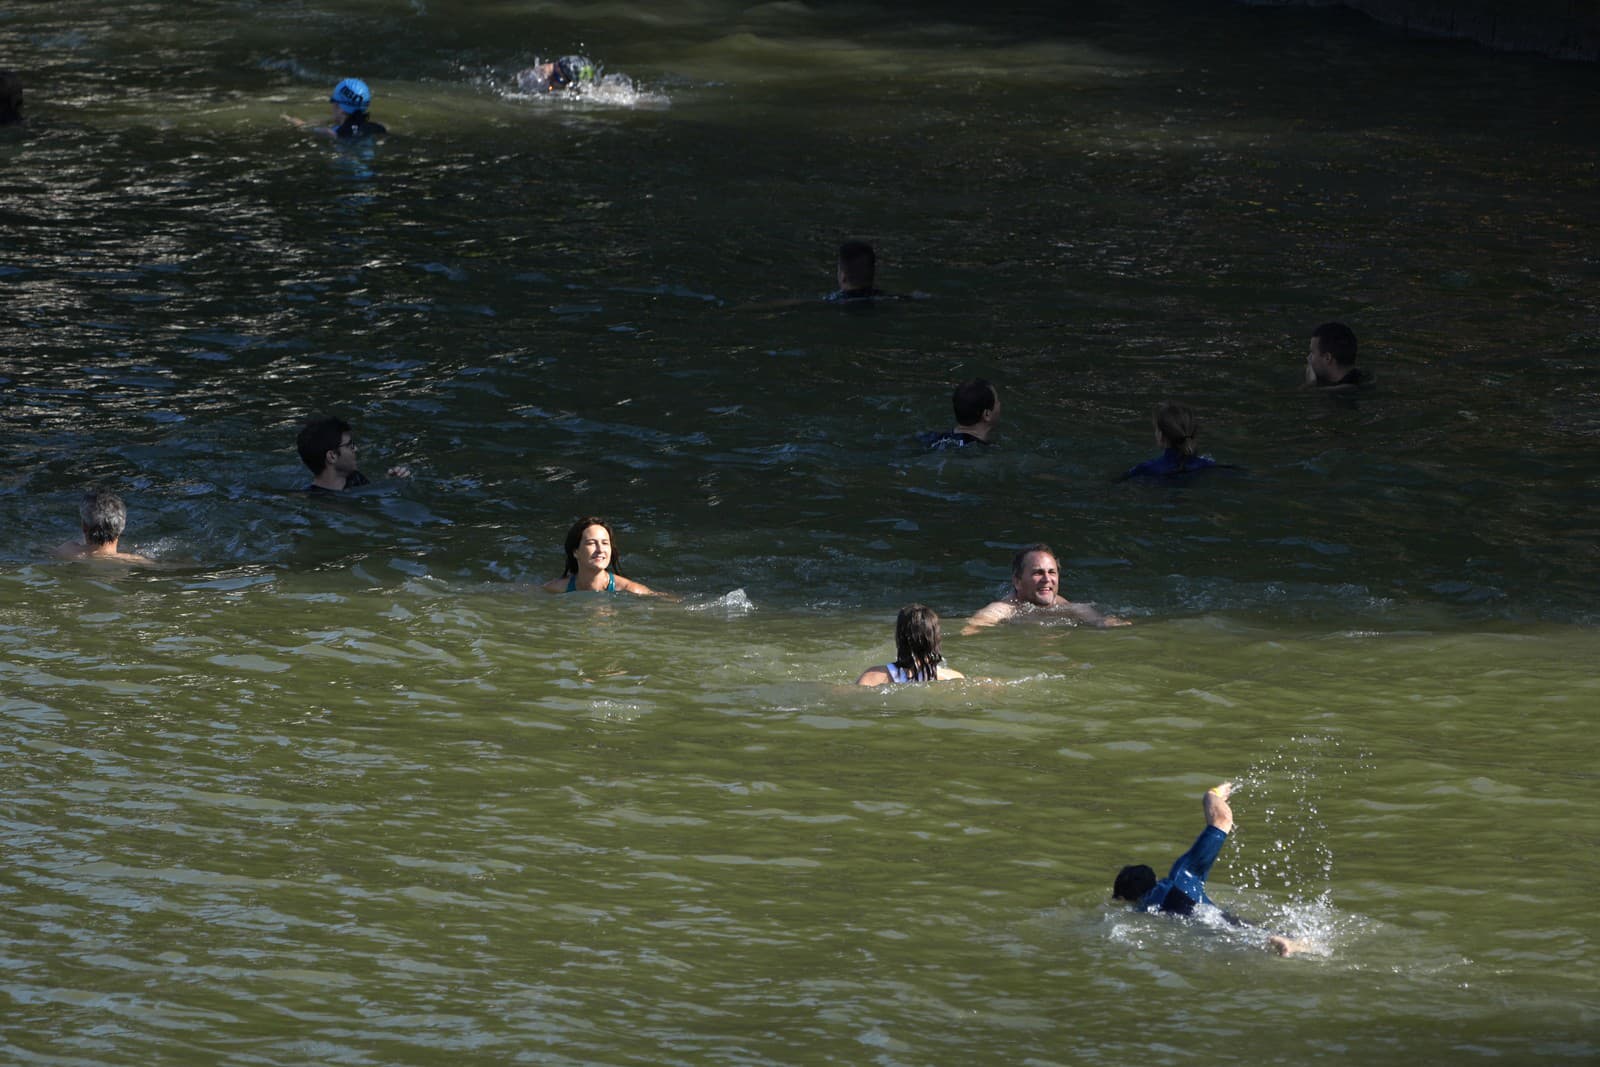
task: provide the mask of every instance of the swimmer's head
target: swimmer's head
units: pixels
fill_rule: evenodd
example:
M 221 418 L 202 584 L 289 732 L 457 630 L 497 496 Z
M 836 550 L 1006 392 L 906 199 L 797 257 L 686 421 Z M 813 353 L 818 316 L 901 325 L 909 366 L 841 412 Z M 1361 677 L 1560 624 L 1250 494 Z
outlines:
M 1136 903 L 1140 902 L 1158 883 L 1154 870 L 1146 865 L 1125 865 L 1115 877 L 1113 899 Z
M 1168 402 L 1156 407 L 1154 411 L 1154 422 L 1158 438 L 1163 447 L 1178 449 L 1184 456 L 1195 456 L 1198 450 L 1195 439 L 1199 428 L 1198 419 L 1188 407 L 1179 403 Z
M 372 92 L 365 82 L 356 78 L 345 78 L 334 87 L 329 101 L 350 113 L 364 113 L 371 107 Z
M 868 289 L 873 287 L 875 276 L 875 252 L 872 246 L 865 242 L 852 240 L 842 244 L 838 251 L 838 280 L 841 289 Z
M 87 543 L 97 545 L 113 544 L 120 539 L 126 524 L 126 508 L 124 502 L 114 493 L 103 490 L 92 490 L 85 493 L 80 505 L 81 526 Z
M 902 608 L 898 615 L 896 625 L 897 664 L 908 672 L 915 681 L 937 678 L 938 663 L 942 662 L 940 621 L 936 611 L 921 604 L 913 604 Z
M 992 413 L 992 417 L 998 417 L 999 402 L 996 390 L 988 380 L 979 378 L 960 383 L 953 392 L 952 399 L 955 417 L 958 425 L 974 425 L 982 421 L 986 413 Z

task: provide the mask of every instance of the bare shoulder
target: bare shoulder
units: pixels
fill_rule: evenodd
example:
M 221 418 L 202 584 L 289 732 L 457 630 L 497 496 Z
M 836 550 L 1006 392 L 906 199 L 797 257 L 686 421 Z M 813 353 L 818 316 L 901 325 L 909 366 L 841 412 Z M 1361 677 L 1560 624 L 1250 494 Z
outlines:
M 615 580 L 617 590 L 639 596 L 654 596 L 658 595 L 655 591 L 642 583 L 616 575 Z
M 556 578 L 542 584 L 540 587 L 542 591 L 553 594 L 565 592 L 567 581 L 565 578 Z
M 860 686 L 880 686 L 890 684 L 892 680 L 886 670 L 880 666 L 867 668 L 858 678 L 856 684 Z
M 942 666 L 937 667 L 937 676 L 939 680 L 945 680 L 964 679 L 965 675 L 961 672 L 954 669 Z
M 970 635 L 984 628 L 996 625 L 1009 619 L 1015 615 L 1018 609 L 1015 603 L 1009 600 L 998 600 L 992 602 L 973 614 L 964 626 L 961 632 L 965 635 Z

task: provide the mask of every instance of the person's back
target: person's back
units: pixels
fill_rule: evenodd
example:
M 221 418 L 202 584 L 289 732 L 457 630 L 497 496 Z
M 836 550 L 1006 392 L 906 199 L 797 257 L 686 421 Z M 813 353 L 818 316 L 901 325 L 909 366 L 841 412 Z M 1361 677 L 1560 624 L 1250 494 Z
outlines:
M 887 295 L 874 286 L 876 254 L 871 244 L 860 241 L 848 241 L 841 245 L 838 252 L 837 280 L 839 288 L 825 299 L 831 302 L 848 302 L 872 300 Z
M 145 565 L 156 562 L 140 554 L 120 551 L 119 544 L 126 526 L 126 506 L 120 497 L 106 490 L 96 489 L 85 492 L 80 505 L 80 518 L 83 542 L 66 542 L 54 551 L 58 558 L 117 562 Z
M 947 431 L 926 431 L 918 436 L 919 442 L 925 447 L 936 450 L 974 446 L 986 447 L 1000 415 L 1000 403 L 996 389 L 987 380 L 979 378 L 964 382 L 957 386 L 952 395 L 952 405 L 956 422 L 954 429 Z
M 1138 464 L 1122 474 L 1123 480 L 1138 477 L 1169 477 L 1197 472 L 1218 466 L 1215 460 L 1199 453 L 1196 441 L 1199 423 L 1192 410 L 1182 404 L 1168 402 L 1156 407 L 1154 415 L 1156 441 L 1164 450 L 1162 455 Z

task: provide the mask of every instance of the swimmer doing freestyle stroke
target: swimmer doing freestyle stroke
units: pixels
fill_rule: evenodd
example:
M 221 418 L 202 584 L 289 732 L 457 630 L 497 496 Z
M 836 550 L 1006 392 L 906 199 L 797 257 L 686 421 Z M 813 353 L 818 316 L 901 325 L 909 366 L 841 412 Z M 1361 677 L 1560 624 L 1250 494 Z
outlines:
M 1153 869 L 1144 864 L 1124 866 L 1115 877 L 1113 899 L 1132 903 L 1137 912 L 1155 911 L 1188 917 L 1195 913 L 1196 908 L 1212 908 L 1225 922 L 1235 926 L 1254 925 L 1217 907 L 1205 892 L 1205 884 L 1214 863 L 1234 826 L 1229 799 L 1234 789 L 1233 782 L 1223 782 L 1201 796 L 1206 826 L 1190 848 L 1174 862 L 1166 878 L 1158 880 Z M 1304 942 L 1281 935 L 1268 936 L 1267 948 L 1276 955 L 1289 956 L 1308 948 Z

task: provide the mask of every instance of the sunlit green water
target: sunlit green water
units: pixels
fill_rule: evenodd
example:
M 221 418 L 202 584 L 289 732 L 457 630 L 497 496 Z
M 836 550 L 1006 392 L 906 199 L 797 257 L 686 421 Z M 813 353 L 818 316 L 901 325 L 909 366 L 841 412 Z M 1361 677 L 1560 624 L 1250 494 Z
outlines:
M 38 1063 L 928 1063 L 1585 1061 L 1596 1057 L 1593 769 L 1597 277 L 1595 70 L 1409 41 L 1339 14 L 1148 2 L 1021 11 L 833 6 L 445 4 L 10 5 L 0 16 L 0 64 L 26 73 L 31 127 L 0 133 L 5 475 L 0 483 L 1 1060 Z M 954 620 L 995 595 L 1016 544 L 1054 542 L 1071 591 L 1137 621 L 1111 632 L 1023 626 L 945 642 L 952 664 L 985 682 L 880 693 L 847 684 L 890 655 L 894 610 L 921 599 Z M 1316 950 L 1282 962 L 1244 936 L 1128 915 L 1105 900 L 1117 865 L 1170 862 L 1199 828 L 1198 793 L 1224 776 L 1245 782 L 1214 895 Z M 679 604 L 543 597 L 567 523 L 584 511 L 616 518 L 625 573 L 685 597 Z M 416 478 L 337 502 L 304 500 L 291 438 L 306 413 L 330 408 L 355 420 L 368 471 L 407 461 Z M 1111 482 L 1150 451 L 1149 408 L 1172 395 L 1201 411 L 1207 449 L 1245 471 L 1176 489 Z M 168 566 L 137 575 L 47 561 L 73 530 L 80 486 L 119 485 L 133 509 L 128 541 Z M 508 98 L 498 90 L 532 56 L 579 49 L 641 83 L 643 98 L 577 106 Z M 1356 326 L 1379 387 L 1352 403 L 1295 390 L 1309 327 L 1334 317 Z M 1002 446 L 985 456 L 919 454 L 909 435 L 947 424 L 950 384 L 981 373 L 1003 390 Z M 363 74 L 395 136 L 371 150 L 340 151 L 281 126 L 280 111 L 320 117 L 328 85 Z M 846 235 L 877 242 L 884 286 L 927 298 L 859 310 L 773 304 L 831 289 L 831 248 Z

